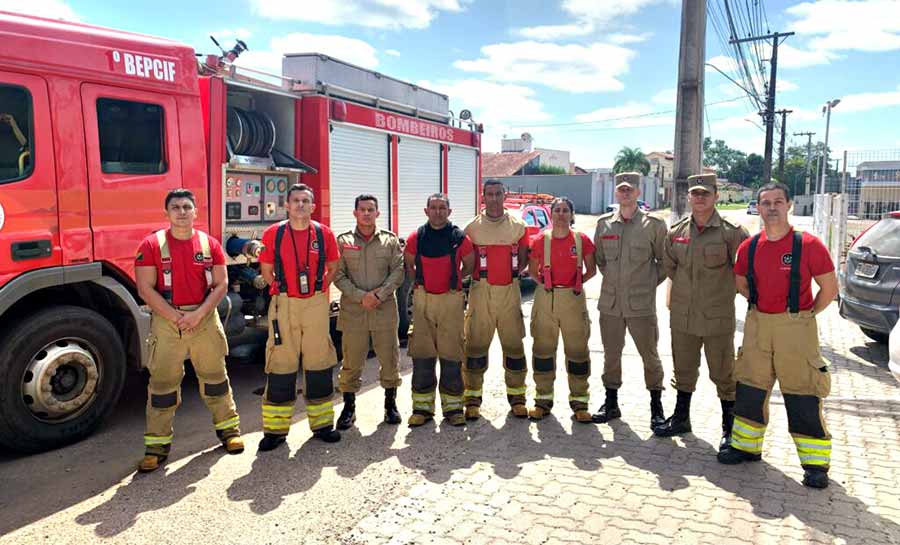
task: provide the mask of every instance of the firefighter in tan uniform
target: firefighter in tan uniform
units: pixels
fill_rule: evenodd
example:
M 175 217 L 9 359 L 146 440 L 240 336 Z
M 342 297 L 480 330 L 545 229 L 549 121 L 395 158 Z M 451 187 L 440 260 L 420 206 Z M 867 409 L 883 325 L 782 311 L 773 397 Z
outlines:
M 560 334 L 562 335 L 569 383 L 569 403 L 577 422 L 590 423 L 588 380 L 590 376 L 590 355 L 588 344 L 591 326 L 582 284 L 595 275 L 594 245 L 588 236 L 570 229 L 574 223 L 573 202 L 562 196 L 551 203 L 552 228 L 535 237 L 531 243 L 529 270 L 540 285 L 535 291 L 530 323 L 533 342 L 533 375 L 536 386 L 535 407 L 528 412 L 532 420 L 541 420 L 550 413 L 553 405 L 553 393 L 556 374 L 555 358 Z
M 602 378 L 606 391 L 605 402 L 593 416 L 594 422 L 603 423 L 620 417 L 617 392 L 622 383 L 621 357 L 627 328 L 643 360 L 645 384 L 651 395 L 651 428 L 662 424 L 664 419 L 661 397 L 664 373 L 657 350 L 658 330 L 656 311 L 656 289 L 665 278 L 663 265 L 664 247 L 667 228 L 664 220 L 641 211 L 638 206 L 640 173 L 620 173 L 615 176 L 615 195 L 619 205 L 618 210 L 601 216 L 598 220 L 594 239 L 597 266 L 602 275 L 601 293 L 599 299 L 601 337 L 604 348 L 604 372 Z
M 505 187 L 500 181 L 490 180 L 483 185 L 483 200 L 486 208 L 466 226 L 465 233 L 471 240 L 476 252 L 475 268 L 469 293 L 465 327 L 465 342 L 466 364 L 464 368 L 466 419 L 479 419 L 484 375 L 488 367 L 488 353 L 495 331 L 499 336 L 503 353 L 507 399 L 515 416 L 523 418 L 528 416 L 525 401 L 527 367 L 523 343 L 525 329 L 521 306 L 519 274 L 527 265 L 528 241 L 524 222 L 508 213 L 504 206 L 506 195 Z
M 301 368 L 308 423 L 314 438 L 331 443 L 340 441 L 340 434 L 333 426 L 334 417 L 332 400 L 334 392 L 332 368 L 337 364 L 337 355 L 330 336 L 329 285 L 336 272 L 339 258 L 336 239 L 328 227 L 312 220 L 311 216 L 315 208 L 313 190 L 305 184 L 294 184 L 287 191 L 288 220 L 268 227 L 262 237 L 264 248 L 259 257 L 261 274 L 270 287 L 271 300 L 268 313 L 269 335 L 266 346 L 266 384 L 262 405 L 263 438 L 259 445 L 259 451 L 269 451 L 284 443 L 290 428 L 296 397 L 297 376 Z
M 736 290 L 733 268 L 738 246 L 749 235 L 744 228 L 721 217 L 714 207 L 718 196 L 715 174 L 689 176 L 688 199 L 692 214 L 671 226 L 666 239 L 664 263 L 667 274 L 672 281 L 670 296 L 670 318 L 674 371 L 673 385 L 678 392 L 674 413 L 661 425 L 653 429 L 655 435 L 665 437 L 691 432 L 690 403 L 699 375 L 702 348 L 706 356 L 710 378 L 716 386 L 722 409 L 722 438 L 720 450 L 728 444 L 732 427 L 735 390 L 734 367 L 735 300 Z
M 228 345 L 216 307 L 227 291 L 227 276 L 224 253 L 220 244 L 205 233 L 192 228 L 196 215 L 194 196 L 189 190 L 178 189 L 169 192 L 165 200 L 165 208 L 171 225 L 169 229 L 159 231 L 145 238 L 139 249 L 135 263 L 138 292 L 152 310 L 151 331 L 148 341 L 150 375 L 146 413 L 145 455 L 138 468 L 142 472 L 154 471 L 168 458 L 173 437 L 173 423 L 176 410 L 181 402 L 181 383 L 184 376 L 184 360 L 190 358 L 199 382 L 200 395 L 211 412 L 216 433 L 229 453 L 241 453 L 244 447 L 239 428 L 239 422 L 225 366 Z
M 749 307 L 744 326 L 744 335 L 735 366 L 737 383 L 731 444 L 716 455 L 720 463 L 729 464 L 760 460 L 768 419 L 768 400 L 777 378 L 787 412 L 788 425 L 804 472 L 803 485 L 814 488 L 827 488 L 831 448 L 831 439 L 823 414 L 823 400 L 830 392 L 831 380 L 827 362 L 822 359 L 815 316 L 826 309 L 839 291 L 831 257 L 823 243 L 813 235 L 796 231 L 787 220 L 791 202 L 788 188 L 784 184 L 770 183 L 758 189 L 757 199 L 764 230 L 743 242 L 739 248 L 734 269 L 738 291 L 748 299 Z M 820 289 L 813 298 L 811 287 L 813 279 Z
M 448 221 L 451 211 L 448 198 L 443 193 L 435 193 L 427 199 L 425 212 L 429 221 L 407 237 L 404 257 L 406 269 L 415 279 L 413 299 L 413 327 L 408 343 L 408 353 L 413 362 L 412 383 L 413 413 L 409 419 L 409 427 L 420 426 L 433 419 L 435 412 L 435 390 L 439 387 L 443 417 L 453 426 L 465 426 L 463 410 L 463 387 L 462 360 L 464 355 L 463 344 L 464 296 L 461 279 L 472 270 L 474 259 L 472 243 L 463 231 Z M 440 379 L 436 373 L 437 359 L 440 359 Z
M 343 362 L 339 377 L 339 387 L 344 399 L 344 406 L 337 422 L 337 429 L 349 429 L 355 421 L 355 397 L 361 386 L 361 376 L 371 343 L 380 364 L 380 382 L 385 391 L 385 423 L 398 424 L 402 421 L 396 405 L 397 389 L 401 383 L 399 372 L 398 308 L 395 293 L 404 280 L 403 252 L 398 237 L 392 232 L 377 228 L 376 221 L 380 214 L 377 197 L 364 193 L 356 198 L 354 214 L 357 221 L 356 228 L 336 237 L 341 256 L 334 282 L 342 292 L 337 327 L 342 333 Z

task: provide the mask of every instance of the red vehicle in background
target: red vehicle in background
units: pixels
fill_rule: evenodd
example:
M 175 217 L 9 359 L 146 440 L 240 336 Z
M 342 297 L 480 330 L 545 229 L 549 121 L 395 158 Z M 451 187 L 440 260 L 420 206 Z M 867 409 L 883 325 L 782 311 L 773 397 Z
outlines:
M 526 232 L 530 238 L 539 233 L 550 226 L 550 218 L 551 216 L 550 205 L 555 196 L 542 193 L 509 193 L 504 206 L 509 210 L 509 212 L 521 218 L 526 224 Z

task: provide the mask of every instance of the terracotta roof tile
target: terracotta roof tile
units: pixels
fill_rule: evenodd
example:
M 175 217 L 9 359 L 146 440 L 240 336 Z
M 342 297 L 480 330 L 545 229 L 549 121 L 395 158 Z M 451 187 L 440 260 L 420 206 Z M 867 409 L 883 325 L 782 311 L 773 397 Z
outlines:
M 512 176 L 519 170 L 529 162 L 541 154 L 537 151 L 530 152 L 483 153 L 482 157 L 482 178 Z

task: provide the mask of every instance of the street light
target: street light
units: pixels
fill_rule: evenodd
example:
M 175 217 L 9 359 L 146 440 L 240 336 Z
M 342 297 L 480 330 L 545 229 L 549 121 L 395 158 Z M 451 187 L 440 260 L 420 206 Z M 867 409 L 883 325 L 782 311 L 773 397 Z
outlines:
M 823 151 L 824 155 L 824 160 L 822 163 L 822 169 L 820 185 L 818 193 L 823 194 L 824 193 L 828 162 L 828 146 L 831 110 L 841 102 L 841 99 L 836 99 L 826 102 L 822 109 L 822 114 L 827 114 L 826 119 L 826 125 L 824 149 Z

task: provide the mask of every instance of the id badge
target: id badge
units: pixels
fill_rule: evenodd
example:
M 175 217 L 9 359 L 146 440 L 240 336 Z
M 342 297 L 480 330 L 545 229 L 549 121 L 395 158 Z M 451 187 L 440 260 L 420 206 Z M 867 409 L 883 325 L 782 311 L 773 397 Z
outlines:
M 299 290 L 301 295 L 308 295 L 310 292 L 309 279 L 309 275 L 307 271 L 303 271 L 298 274 L 298 278 Z
M 486 271 L 488 267 L 487 264 L 487 253 L 486 248 L 479 248 L 479 269 Z

